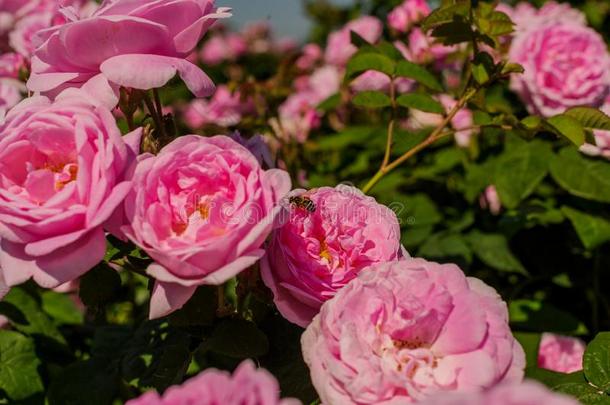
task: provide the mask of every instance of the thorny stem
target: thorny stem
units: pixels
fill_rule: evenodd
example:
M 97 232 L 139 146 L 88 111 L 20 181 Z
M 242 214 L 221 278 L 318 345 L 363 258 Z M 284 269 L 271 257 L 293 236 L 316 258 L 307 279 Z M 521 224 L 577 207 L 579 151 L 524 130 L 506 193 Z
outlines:
M 363 187 L 362 192 L 367 193 L 387 174 L 399 166 L 410 158 L 448 134 L 443 131 L 459 111 L 465 106 L 469 99 L 473 97 L 477 90 L 472 88 L 467 90 L 439 125 L 431 133 L 427 138 L 417 145 L 392 162 L 389 162 L 389 147 L 386 147 L 386 153 L 382 164 L 379 170 L 371 180 Z M 393 132 L 394 120 L 392 119 L 389 124 L 388 129 L 388 144 L 391 148 L 391 141 L 390 137 Z

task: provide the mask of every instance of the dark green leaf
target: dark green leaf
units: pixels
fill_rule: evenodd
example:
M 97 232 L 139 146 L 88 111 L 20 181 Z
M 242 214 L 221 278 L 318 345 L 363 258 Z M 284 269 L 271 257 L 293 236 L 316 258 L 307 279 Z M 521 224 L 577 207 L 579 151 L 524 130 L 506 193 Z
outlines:
M 586 349 L 583 359 L 583 368 L 587 380 L 598 388 L 603 391 L 610 389 L 610 332 L 601 332 L 589 344 Z
M 610 397 L 600 392 L 593 387 L 586 383 L 568 383 L 564 384 L 561 384 L 553 388 L 557 391 L 574 397 L 580 401 L 584 405 L 610 405 Z
M 515 329 L 537 332 L 552 332 L 568 334 L 583 334 L 587 332 L 586 326 L 575 317 L 569 313 L 561 310 L 547 303 L 533 300 L 520 299 L 509 302 L 509 310 L 511 323 Z
M 267 353 L 269 349 L 269 343 L 264 333 L 260 331 L 256 325 L 249 321 L 238 319 L 228 319 L 220 323 L 214 330 L 209 338 L 205 343 L 207 349 L 226 356 L 237 358 L 243 358 L 258 357 Z
M 391 105 L 391 98 L 384 93 L 377 91 L 365 91 L 359 93 L 354 96 L 353 100 L 353 104 L 357 106 L 371 108 L 379 108 L 386 107 Z
M 496 187 L 503 205 L 509 208 L 516 208 L 522 200 L 529 196 L 548 173 L 549 160 L 551 159 L 552 153 L 550 147 L 547 143 L 539 141 L 524 142 L 516 147 L 506 151 L 499 159 L 497 163 L 494 183 Z
M 394 75 L 395 66 L 395 62 L 387 56 L 379 53 L 358 53 L 350 59 L 347 65 L 346 77 L 351 78 L 356 74 L 370 70 L 378 71 L 386 74 L 390 76 Z
M 582 371 L 580 371 L 568 374 L 549 370 L 532 366 L 526 367 L 526 378 L 533 379 L 542 383 L 552 389 L 563 384 L 574 383 L 586 383 L 584 375 Z
M 80 281 L 79 296 L 83 303 L 87 306 L 92 306 L 103 305 L 113 300 L 121 286 L 121 279 L 118 273 L 107 265 L 98 265 L 83 276 Z
M 470 4 L 466 2 L 462 2 L 457 4 L 456 4 L 438 8 L 434 10 L 422 21 L 421 25 L 423 30 L 426 31 L 432 28 L 452 21 L 457 16 L 467 16 L 470 10 Z
M 16 401 L 25 399 L 43 390 L 43 385 L 37 370 L 40 363 L 35 353 L 34 342 L 30 339 L 17 332 L 4 330 L 0 330 L 0 389 L 7 393 L 9 398 Z
M 528 274 L 523 266 L 510 250 L 506 237 L 501 234 L 486 234 L 478 231 L 474 231 L 466 237 L 469 243 L 476 256 L 486 265 L 501 271 L 510 272 L 514 272 L 526 275 Z
M 472 261 L 472 251 L 463 236 L 459 234 L 449 234 L 442 233 L 431 236 L 421 247 L 418 252 L 418 256 L 431 259 L 462 258 L 468 263 Z
M 569 116 L 577 120 L 581 123 L 583 127 L 590 129 L 610 130 L 610 116 L 599 110 L 595 108 L 587 107 L 575 107 L 567 110 L 563 115 Z
M 426 112 L 440 114 L 444 114 L 445 110 L 441 103 L 436 100 L 430 96 L 426 94 L 420 93 L 409 93 L 400 95 L 397 99 L 398 104 L 404 107 L 411 108 Z
M 559 154 L 552 159 L 550 167 L 551 174 L 554 179 L 560 186 L 571 194 L 583 198 L 596 201 L 610 203 L 610 165 L 608 162 L 587 158 L 580 153 L 574 148 L 569 147 L 561 150 Z
M 197 325 L 211 325 L 216 317 L 217 296 L 215 287 L 201 286 L 196 291 L 192 298 L 180 309 L 171 314 L 170 319 L 170 323 L 175 326 L 181 326 L 183 327 Z
M 49 388 L 48 397 L 49 405 L 111 405 L 117 393 L 119 382 L 116 372 L 111 365 L 104 361 L 99 359 L 92 359 L 85 361 L 80 361 L 69 366 L 61 371 L 59 375 L 53 379 Z
M 594 249 L 598 246 L 610 240 L 610 221 L 607 219 L 602 217 L 589 214 L 564 205 L 561 209 L 565 215 L 572 223 L 580 239 L 585 247 L 590 250 Z
M 409 78 L 414 80 L 423 85 L 433 90 L 439 91 L 439 92 L 443 91 L 443 87 L 433 74 L 423 67 L 414 63 L 404 60 L 402 60 L 397 64 L 396 69 L 396 76 Z
M 339 106 L 341 102 L 341 98 L 340 94 L 335 94 L 322 101 L 317 107 L 317 109 L 323 111 L 329 111 L 333 110 Z
M 567 115 L 557 115 L 547 119 L 548 124 L 549 124 L 560 134 L 569 140 L 577 146 L 581 146 L 585 141 L 585 135 L 583 127 L 578 120 Z

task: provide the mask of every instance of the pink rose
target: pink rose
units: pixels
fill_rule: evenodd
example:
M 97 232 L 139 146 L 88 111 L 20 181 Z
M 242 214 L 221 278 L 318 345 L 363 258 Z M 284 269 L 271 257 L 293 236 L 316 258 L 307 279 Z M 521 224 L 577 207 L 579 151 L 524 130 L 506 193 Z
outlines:
M 42 287 L 53 288 L 79 277 L 103 259 L 106 249 L 104 226 L 112 227 L 111 216 L 130 190 L 132 184 L 126 178 L 139 148 L 140 129 L 122 137 L 111 113 L 87 98 L 80 90 L 63 92 L 53 103 L 44 97 L 32 97 L 25 100 L 10 111 L 0 129 L 0 264 L 7 286 L 14 286 L 32 278 Z
M 306 205 L 290 204 L 285 214 L 288 220 L 280 228 L 274 231 L 266 255 L 261 262 L 261 273 L 264 283 L 273 291 L 275 304 L 286 319 L 305 328 L 317 313 L 324 302 L 333 297 L 336 292 L 357 276 L 362 269 L 372 264 L 399 259 L 401 255 L 399 224 L 395 214 L 387 207 L 377 203 L 374 198 L 366 196 L 355 188 L 341 185 L 335 188 L 324 187 L 306 192 L 298 189 L 289 195 L 308 199 L 313 205 L 309 210 Z
M 0 77 L 4 78 L 4 77 L 8 78 L 19 79 L 20 71 L 26 67 L 25 58 L 24 60 L 23 56 L 17 53 L 7 53 L 0 55 Z
M 571 337 L 558 335 L 550 333 L 544 333 L 541 338 L 538 356 L 538 367 L 543 368 L 562 373 L 570 373 L 582 370 L 583 357 L 586 347 L 585 343 L 580 339 Z
M 80 87 L 89 83 L 90 91 L 101 96 L 108 105 L 118 102 L 116 86 L 146 90 L 163 86 L 177 73 L 196 96 L 200 97 L 212 94 L 214 86 L 210 78 L 200 69 L 185 59 L 193 50 L 206 31 L 217 19 L 229 16 L 228 9 L 216 9 L 213 0 L 161 0 L 152 2 L 145 0 L 106 0 L 90 18 L 71 21 L 38 34 L 43 44 L 36 50 L 32 59 L 32 73 L 27 85 L 31 91 L 44 92 L 53 92 L 66 87 Z
M 577 106 L 600 106 L 610 91 L 610 58 L 603 38 L 595 31 L 578 23 L 560 22 L 553 22 L 541 26 L 533 27 L 516 36 L 512 42 L 509 54 L 511 61 L 519 63 L 526 69 L 522 75 L 513 75 L 511 81 L 511 89 L 518 93 L 531 113 L 536 113 L 547 117 L 564 112 L 567 108 Z
M 515 24 L 515 30 L 518 34 L 531 28 L 535 28 L 548 23 L 574 23 L 586 26 L 586 18 L 584 14 L 567 3 L 558 3 L 554 1 L 548 1 L 538 11 L 532 4 L 525 2 L 520 2 L 514 8 L 506 4 L 502 3 L 498 5 L 497 10 L 506 13 Z
M 148 267 L 147 273 L 157 279 L 151 297 L 150 318 L 159 318 L 179 308 L 192 296 L 198 285 L 219 285 L 258 261 L 265 251 L 260 247 L 271 230 L 273 220 L 280 208 L 277 203 L 290 190 L 290 179 L 286 172 L 275 169 L 264 171 L 251 152 L 226 136 L 205 137 L 189 135 L 178 138 L 163 148 L 157 156 L 144 155 L 140 158 L 134 177 L 134 189 L 125 201 L 125 210 L 129 225 L 122 227 L 125 234 L 157 262 Z
M 297 67 L 302 70 L 308 70 L 313 68 L 321 59 L 323 55 L 323 52 L 319 45 L 311 43 L 306 45 L 303 47 L 301 56 L 297 59 L 296 64 Z
M 237 125 L 242 120 L 242 115 L 252 110 L 252 103 L 247 101 L 242 101 L 240 92 L 231 93 L 227 86 L 221 85 L 217 89 L 213 96 L 210 100 L 200 99 L 192 100 L 184 114 L 184 118 L 187 125 L 193 129 L 197 129 L 207 124 L 214 124 L 223 127 L 229 127 Z
M 513 337 L 509 328 L 507 307 L 493 288 L 474 278 L 467 278 L 459 268 L 452 264 L 443 265 L 419 259 L 408 259 L 374 265 L 362 271 L 357 278 L 338 291 L 334 298 L 326 302 L 302 336 L 303 357 L 309 366 L 313 383 L 323 403 L 329 405 L 401 404 L 420 401 L 439 391 L 469 392 L 491 387 L 500 382 L 517 383 L 523 378 L 525 362 L 524 350 Z
M 607 159 L 610 159 L 610 131 L 606 130 L 593 130 L 595 144 L 585 143 L 580 147 L 580 151 L 588 155 L 593 156 L 601 156 Z M 610 112 L 610 97 L 602 107 L 601 110 L 608 115 Z
M 278 382 L 270 373 L 263 369 L 256 369 L 252 361 L 246 360 L 240 364 L 232 376 L 227 372 L 214 369 L 208 369 L 186 381 L 180 386 L 172 386 L 161 396 L 156 392 L 150 391 L 135 399 L 128 401 L 126 405 L 184 405 L 188 404 L 207 405 L 298 405 L 302 403 L 295 399 L 280 399 Z
M 214 65 L 221 63 L 224 61 L 234 61 L 236 60 L 247 52 L 247 43 L 241 35 L 234 33 L 229 33 L 225 35 L 221 35 L 217 34 L 208 40 L 201 49 L 200 56 L 202 62 L 207 64 Z
M 370 16 L 363 16 L 346 24 L 341 30 L 333 32 L 329 35 L 325 55 L 325 61 L 330 64 L 344 67 L 353 54 L 357 52 L 357 48 L 351 44 L 351 31 L 355 32 L 367 41 L 371 43 L 377 42 L 381 36 L 383 28 L 381 21 L 374 17 Z
M 407 52 L 402 52 L 408 54 L 407 59 L 418 64 L 426 64 L 434 62 L 436 66 L 444 67 L 447 56 L 457 51 L 457 46 L 446 46 L 435 42 L 435 39 L 427 35 L 419 28 L 414 28 L 409 35 L 408 49 Z
M 26 89 L 22 82 L 14 79 L 6 79 L 0 78 L 0 118 L 4 117 L 4 116 L 8 110 L 16 105 L 23 99 L 23 95 Z
M 485 209 L 489 209 L 490 213 L 497 216 L 500 212 L 502 207 L 500 198 L 496 188 L 494 185 L 489 185 L 491 186 L 486 187 L 483 193 L 480 197 L 479 201 L 481 208 Z
M 420 405 L 581 405 L 578 401 L 569 396 L 553 392 L 539 383 L 532 381 L 526 381 L 521 384 L 502 384 L 492 388 L 488 391 L 475 393 L 465 393 L 439 394 L 427 400 L 422 401 Z
M 51 27 L 54 14 L 50 12 L 42 12 L 30 15 L 18 21 L 9 35 L 9 43 L 12 49 L 13 49 L 28 59 L 35 49 L 36 45 L 33 40 L 35 34 L 40 30 Z
M 431 10 L 426 0 L 405 0 L 402 4 L 393 9 L 388 16 L 388 25 L 399 32 L 403 33 L 408 31 L 414 23 L 417 23 L 429 14 L 430 14 Z

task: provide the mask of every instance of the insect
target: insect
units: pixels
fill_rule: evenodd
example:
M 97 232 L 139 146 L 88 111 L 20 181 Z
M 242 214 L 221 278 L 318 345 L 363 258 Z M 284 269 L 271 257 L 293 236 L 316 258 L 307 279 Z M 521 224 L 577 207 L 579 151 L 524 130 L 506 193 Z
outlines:
M 289 198 L 289 203 L 296 207 L 307 210 L 307 211 L 311 213 L 315 212 L 316 208 L 316 206 L 314 202 L 308 197 L 296 196 L 294 196 Z

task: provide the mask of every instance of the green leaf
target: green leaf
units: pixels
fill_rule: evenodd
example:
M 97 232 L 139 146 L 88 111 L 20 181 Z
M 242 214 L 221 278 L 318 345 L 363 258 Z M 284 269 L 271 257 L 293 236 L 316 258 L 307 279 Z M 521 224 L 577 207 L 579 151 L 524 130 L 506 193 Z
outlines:
M 470 23 L 461 17 L 455 17 L 453 21 L 442 24 L 435 27 L 430 34 L 432 37 L 437 38 L 445 45 L 453 45 L 465 42 L 471 41 L 474 35 L 474 32 Z
M 404 107 L 411 108 L 426 112 L 440 114 L 444 114 L 445 110 L 441 103 L 436 100 L 429 95 L 421 93 L 409 93 L 400 95 L 397 99 L 398 104 Z
M 181 309 L 172 313 L 169 319 L 171 324 L 175 326 L 186 327 L 196 325 L 210 325 L 214 322 L 216 315 L 217 299 L 216 288 L 209 286 L 200 286 L 193 295 Z
M 441 233 L 430 236 L 420 248 L 417 255 L 425 258 L 436 259 L 457 258 L 462 257 L 466 262 L 470 263 L 472 260 L 472 251 L 463 236 L 459 234 L 451 234 Z
M 525 275 L 529 274 L 517 258 L 513 254 L 510 250 L 506 237 L 501 234 L 487 234 L 477 231 L 473 231 L 467 236 L 467 240 L 475 254 L 481 261 L 492 268 L 502 271 L 519 273 Z
M 456 4 L 438 8 L 434 10 L 421 22 L 421 26 L 424 31 L 427 31 L 432 28 L 449 22 L 453 21 L 455 16 L 467 16 L 470 10 L 470 4 L 464 2 Z
M 533 300 L 522 299 L 511 301 L 509 305 L 509 312 L 511 324 L 515 329 L 536 332 L 553 332 L 567 334 L 583 334 L 587 333 L 586 326 L 574 316 L 547 303 Z
M 593 129 L 610 130 L 610 116 L 599 110 L 595 108 L 587 107 L 575 107 L 567 110 L 563 115 L 569 116 L 575 119 L 581 123 L 583 127 L 589 129 Z
M 97 306 L 106 304 L 114 299 L 121 286 L 121 279 L 118 273 L 107 265 L 98 265 L 85 274 L 80 280 L 79 297 L 86 306 Z
M 521 124 L 522 124 L 529 130 L 534 130 L 539 128 L 542 124 L 542 119 L 538 116 L 529 116 L 521 120 Z
M 316 148 L 324 151 L 331 150 L 340 150 L 355 145 L 364 143 L 375 135 L 377 128 L 365 126 L 353 126 L 344 129 L 343 131 L 335 134 L 328 134 L 320 139 L 315 146 Z
M 396 70 L 396 76 L 409 78 L 414 80 L 423 85 L 433 90 L 441 92 L 444 90 L 442 86 L 435 76 L 423 67 L 414 63 L 410 62 L 406 60 L 403 60 L 397 63 Z
M 41 335 L 49 338 L 61 344 L 65 344 L 65 340 L 55 325 L 51 320 L 43 311 L 40 302 L 21 287 L 11 289 L 9 293 L 2 301 L 13 305 L 24 315 L 22 317 L 11 319 L 13 327 L 22 332 L 29 335 Z
M 378 71 L 386 74 L 390 76 L 394 75 L 395 66 L 395 62 L 387 56 L 379 53 L 363 53 L 359 52 L 348 61 L 346 72 L 346 78 L 352 78 L 355 74 L 370 70 Z
M 0 330 L 0 389 L 6 392 L 9 398 L 15 401 L 25 399 L 43 390 L 43 385 L 37 370 L 40 363 L 35 352 L 34 342 L 30 339 L 17 332 L 4 330 Z
M 101 359 L 91 359 L 89 360 L 76 362 L 63 369 L 60 374 L 53 379 L 49 388 L 48 397 L 49 405 L 80 404 L 103 405 L 107 405 L 111 404 L 117 393 L 119 382 L 117 371 L 112 365 Z
M 563 384 L 574 383 L 586 383 L 585 377 L 582 371 L 567 374 L 536 367 L 537 366 L 528 366 L 525 371 L 526 373 L 526 378 L 533 379 L 542 383 L 552 389 Z
M 532 142 L 524 142 L 516 147 L 508 150 L 501 155 L 497 163 L 494 182 L 503 205 L 509 208 L 516 208 L 520 202 L 529 196 L 548 173 L 549 161 L 552 155 L 549 143 L 534 141 Z
M 329 111 L 333 110 L 339 106 L 341 102 L 341 95 L 339 94 L 334 94 L 321 102 L 317 107 L 318 110 L 325 111 Z
M 585 135 L 583 127 L 578 120 L 567 115 L 557 115 L 547 119 L 547 123 L 551 125 L 559 134 L 563 136 L 569 140 L 577 146 L 581 146 L 585 141 Z
M 556 391 L 573 396 L 583 404 L 586 405 L 610 405 L 610 397 L 598 391 L 598 390 L 586 383 L 567 383 L 553 387 Z
M 77 308 L 73 298 L 66 294 L 58 293 L 50 290 L 44 292 L 41 294 L 43 310 L 59 324 L 73 325 L 82 324 L 84 316 L 82 311 Z
M 610 221 L 603 217 L 591 215 L 564 205 L 561 209 L 565 215 L 571 222 L 584 246 L 589 250 L 594 249 L 600 245 L 610 240 Z
M 390 97 L 383 93 L 378 91 L 365 91 L 359 93 L 354 96 L 353 100 L 353 104 L 360 107 L 373 108 L 381 108 L 386 107 L 391 105 L 391 101 Z
M 269 351 L 269 343 L 267 338 L 263 332 L 253 323 L 249 321 L 238 319 L 230 319 L 222 322 L 216 327 L 209 338 L 205 343 L 207 349 L 226 356 L 236 358 L 246 358 L 263 356 Z
M 508 75 L 514 73 L 520 74 L 524 73 L 525 70 L 523 66 L 517 63 L 507 63 L 502 67 L 501 71 L 501 75 Z
M 607 162 L 589 158 L 584 156 L 574 148 L 568 147 L 561 150 L 551 161 L 550 169 L 552 177 L 560 186 L 571 194 L 579 197 L 595 201 L 610 203 L 610 164 Z
M 583 359 L 583 368 L 587 380 L 598 388 L 603 391 L 610 389 L 610 332 L 601 332 L 589 343 L 585 351 Z

